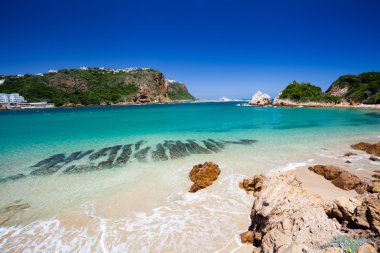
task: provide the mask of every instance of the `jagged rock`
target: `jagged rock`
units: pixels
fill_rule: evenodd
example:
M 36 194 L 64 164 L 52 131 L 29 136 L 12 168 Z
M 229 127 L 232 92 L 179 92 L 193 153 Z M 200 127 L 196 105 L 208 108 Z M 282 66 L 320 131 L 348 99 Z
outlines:
M 272 104 L 271 97 L 267 94 L 260 91 L 258 91 L 252 98 L 248 103 L 249 105 L 253 105 L 260 106 L 270 105 Z
M 339 197 L 333 201 L 333 206 L 332 211 L 331 211 L 335 218 L 352 222 L 352 218 L 355 212 L 356 208 L 362 204 L 362 202 L 355 198 Z
M 243 182 L 240 182 L 239 185 L 240 188 L 244 189 L 247 193 L 252 192 L 253 192 L 254 196 L 259 192 L 261 191 L 262 186 L 265 179 L 265 176 L 261 175 L 255 175 L 253 178 L 249 179 L 243 179 Z
M 357 252 L 358 253 L 376 253 L 376 251 L 373 245 L 369 244 L 370 243 L 366 243 L 360 247 Z
M 254 240 L 254 235 L 253 231 L 247 231 L 245 232 L 241 234 L 240 233 L 241 242 L 244 243 L 250 243 L 252 244 Z
M 372 230 L 375 234 L 380 235 L 380 196 L 377 194 L 367 194 L 363 196 L 356 198 L 341 197 L 337 198 L 333 201 L 333 207 L 330 211 L 330 215 L 338 220 L 343 223 L 347 223 L 348 226 L 352 228 L 361 228 L 368 229 Z
M 344 156 L 350 157 L 349 156 L 357 155 L 358 154 L 351 152 L 347 152 L 349 153 L 345 153 Z
M 372 161 L 373 161 L 377 162 L 375 161 L 380 161 L 380 159 L 376 157 L 372 156 L 368 159 Z
M 380 141 L 377 143 L 373 144 L 362 142 L 355 144 L 351 146 L 353 149 L 365 151 L 369 154 L 375 155 L 376 156 L 380 156 Z
M 193 184 L 190 189 L 189 191 L 191 192 L 195 192 L 201 189 L 211 185 L 218 177 L 221 171 L 218 165 L 211 162 L 205 162 L 204 164 L 200 164 L 193 166 L 192 170 L 190 172 L 189 176 Z
M 253 245 L 259 248 L 255 252 L 315 252 L 320 250 L 320 246 L 329 242 L 333 236 L 338 235 L 339 224 L 328 218 L 324 210 L 325 204 L 323 200 L 307 193 L 301 186 L 301 183 L 293 173 L 283 173 L 270 177 L 264 178 L 261 189 L 258 193 L 251 212 L 251 224 L 248 231 L 252 231 L 254 236 Z

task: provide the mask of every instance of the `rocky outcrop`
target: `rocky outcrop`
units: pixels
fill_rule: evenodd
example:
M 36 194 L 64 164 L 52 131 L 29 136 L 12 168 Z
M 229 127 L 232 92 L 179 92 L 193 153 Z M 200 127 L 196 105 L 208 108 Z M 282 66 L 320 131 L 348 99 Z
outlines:
M 193 166 L 192 170 L 190 172 L 189 177 L 193 184 L 190 189 L 189 192 L 196 192 L 199 190 L 211 185 L 218 177 L 221 171 L 218 165 L 211 162 L 205 162 L 204 164 L 200 164 Z
M 368 229 L 372 231 L 373 235 L 380 235 L 380 198 L 379 194 L 366 194 L 355 198 L 342 197 L 336 198 L 333 202 L 333 207 L 329 213 L 331 217 L 333 217 L 337 219 L 346 226 L 350 228 Z
M 247 103 L 250 105 L 260 106 L 264 106 L 271 105 L 272 104 L 272 100 L 270 96 L 267 94 L 260 91 L 257 92 L 257 93 L 253 95 L 252 99 Z
M 380 156 L 380 141 L 377 143 L 373 144 L 362 142 L 352 145 L 351 147 L 356 150 L 359 150 L 367 152 L 369 154 L 377 156 Z
M 241 187 L 248 190 L 252 190 L 257 197 L 255 200 L 251 213 L 251 224 L 247 232 L 241 235 L 242 242 L 247 242 L 252 243 L 255 247 L 254 252 L 319 252 L 320 246 L 328 242 L 338 233 L 340 226 L 328 217 L 325 212 L 326 206 L 325 202 L 318 196 L 309 194 L 302 187 L 301 183 L 293 173 L 285 173 L 269 177 L 258 176 L 241 183 Z
M 316 165 L 308 169 L 318 174 L 324 176 L 326 180 L 331 180 L 335 186 L 344 190 L 354 190 L 361 194 L 367 191 L 370 187 L 370 183 L 363 179 L 353 174 L 338 167 L 330 165 Z

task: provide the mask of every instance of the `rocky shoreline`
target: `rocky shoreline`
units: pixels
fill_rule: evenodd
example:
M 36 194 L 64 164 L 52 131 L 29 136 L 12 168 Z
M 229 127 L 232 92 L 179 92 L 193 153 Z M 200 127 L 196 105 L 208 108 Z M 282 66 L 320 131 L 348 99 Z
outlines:
M 252 252 L 257 253 L 297 253 L 301 252 L 310 253 L 355 253 L 375 253 L 380 251 L 380 170 L 372 170 L 372 177 L 365 177 L 333 165 L 317 165 L 301 168 L 294 171 L 279 172 L 274 174 L 268 175 L 259 174 L 240 182 L 239 187 L 254 198 L 253 206 L 250 215 L 250 223 L 246 232 L 240 234 L 241 243 L 252 245 Z M 194 182 L 189 191 L 194 193 L 213 184 L 221 172 L 218 165 L 211 162 L 195 165 L 188 176 Z M 351 146 L 352 149 L 370 154 L 370 161 L 380 156 L 380 142 L 372 144 L 361 142 Z M 306 178 L 312 176 L 310 180 L 317 184 L 320 191 L 316 193 L 307 183 Z M 354 152 L 347 152 L 344 156 L 356 156 Z
M 251 212 L 251 223 L 247 231 L 241 234 L 241 243 L 248 243 L 253 245 L 253 252 L 322 252 L 326 253 L 339 252 L 352 252 L 365 253 L 380 252 L 380 189 L 379 170 L 373 170 L 372 179 L 360 177 L 336 166 L 324 165 L 315 165 L 308 170 L 322 176 L 321 180 L 330 180 L 335 187 L 346 191 L 355 190 L 357 194 L 353 197 L 342 196 L 335 198 L 332 202 L 326 200 L 320 195 L 311 193 L 303 186 L 302 179 L 295 175 L 293 171 L 279 173 L 271 176 L 257 175 L 241 182 L 240 187 L 255 197 L 254 203 Z M 375 144 L 361 143 L 351 145 L 353 149 L 364 151 L 375 156 L 379 156 L 380 142 Z M 352 151 L 346 155 L 352 155 Z

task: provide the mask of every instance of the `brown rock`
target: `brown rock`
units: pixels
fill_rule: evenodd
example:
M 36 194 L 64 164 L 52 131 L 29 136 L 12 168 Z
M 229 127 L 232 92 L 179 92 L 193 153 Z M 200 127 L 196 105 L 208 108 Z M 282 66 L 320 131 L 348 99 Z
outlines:
M 372 177 L 378 179 L 380 179 L 380 174 L 373 174 Z
M 349 153 L 345 153 L 344 156 L 350 157 L 349 156 L 357 155 L 358 154 L 351 152 L 347 152 Z
M 244 179 L 242 180 L 244 181 L 239 183 L 239 187 L 243 189 L 248 193 L 249 192 L 257 192 L 261 191 L 262 185 L 265 178 L 265 176 L 261 175 L 256 175 L 252 178 L 248 179 Z
M 360 247 L 357 252 L 358 253 L 376 253 L 376 251 L 373 245 L 366 243 Z
M 194 165 L 189 175 L 190 178 L 192 182 L 194 182 L 189 191 L 191 192 L 195 192 L 201 189 L 211 185 L 218 177 L 221 171 L 218 165 L 211 162 L 206 162 L 203 164 Z
M 362 142 L 355 144 L 351 146 L 353 149 L 365 151 L 369 154 L 375 155 L 376 156 L 380 156 L 380 141 L 377 143 L 373 144 Z
M 252 231 L 247 231 L 245 232 L 241 234 L 240 233 L 241 242 L 244 243 L 248 243 L 253 244 L 254 240 L 254 232 Z
M 373 198 L 366 201 L 365 203 L 367 206 L 368 207 L 367 210 L 366 215 L 367 213 L 367 219 L 370 225 L 372 230 L 373 230 L 378 234 L 380 234 L 380 200 L 378 199 Z
M 380 181 L 374 180 L 373 182 L 372 180 L 371 192 L 375 193 L 379 193 L 380 191 Z
M 338 167 L 329 165 L 315 165 L 314 167 L 310 167 L 309 169 L 320 175 L 324 176 L 327 180 L 332 180 L 332 183 L 337 187 L 346 190 L 354 190 L 361 194 L 367 191 L 368 186 L 366 180 L 360 178 L 353 174 Z
M 362 183 L 361 179 L 358 177 L 350 173 L 345 171 L 346 172 L 341 173 L 338 177 L 332 180 L 332 182 L 335 186 L 344 190 L 351 190 L 359 187 Z
M 352 162 L 348 160 L 346 161 L 344 162 L 346 163 L 350 163 Z
M 311 170 L 318 174 L 323 176 L 328 180 L 332 180 L 338 177 L 344 170 L 338 167 L 330 165 L 315 165 L 315 166 L 311 168 Z
M 372 156 L 369 158 L 369 160 L 374 161 L 380 161 L 380 159 L 376 157 Z
M 367 194 L 369 193 L 363 195 L 365 196 L 355 198 L 339 197 L 333 201 L 333 207 L 330 212 L 331 216 L 338 219 L 343 225 L 345 224 L 350 226 L 350 228 L 358 230 L 360 233 L 360 229 L 365 235 L 365 231 L 362 229 L 370 229 L 374 234 L 379 235 L 380 233 L 380 200 L 378 194 Z

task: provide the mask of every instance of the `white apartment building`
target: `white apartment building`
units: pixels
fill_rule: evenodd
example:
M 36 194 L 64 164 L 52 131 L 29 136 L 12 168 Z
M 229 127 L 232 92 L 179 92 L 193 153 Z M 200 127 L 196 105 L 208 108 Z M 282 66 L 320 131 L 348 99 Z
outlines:
M 0 103 L 3 104 L 7 104 L 12 103 L 17 104 L 25 102 L 25 100 L 23 96 L 21 96 L 17 93 L 6 94 L 4 93 L 0 93 Z

